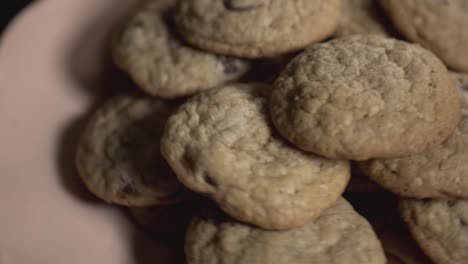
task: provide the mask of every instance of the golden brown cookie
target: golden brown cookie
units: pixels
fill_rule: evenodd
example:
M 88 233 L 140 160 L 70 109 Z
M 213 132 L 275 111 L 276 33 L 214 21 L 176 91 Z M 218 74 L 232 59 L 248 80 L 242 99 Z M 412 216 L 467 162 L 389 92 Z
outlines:
M 233 84 L 207 91 L 191 99 L 183 105 L 178 110 L 167 122 L 161 146 L 162 153 L 175 172 L 180 181 L 193 191 L 198 192 L 211 198 L 227 213 L 236 219 L 268 229 L 286 229 L 300 226 L 316 218 L 339 198 L 349 179 L 350 170 L 348 161 L 330 160 L 299 150 L 280 137 L 273 128 L 268 116 L 267 104 L 271 89 L 269 84 Z
M 468 91 L 465 90 L 468 84 L 468 75 L 452 73 L 452 78 L 456 80 L 457 86 L 462 94 L 462 118 L 458 126 L 453 135 L 440 145 L 424 153 L 401 158 L 389 159 L 374 159 L 360 163 L 362 170 L 377 183 L 393 192 L 403 196 L 418 198 L 458 198 L 456 197 L 468 198 Z
M 157 99 L 146 98 L 130 95 L 123 95 L 112 99 L 96 111 L 89 121 L 79 144 L 76 157 L 76 165 L 81 178 L 90 191 L 106 202 L 130 206 L 145 206 L 175 203 L 188 198 L 188 191 L 177 180 L 174 174 L 160 153 L 160 139 L 162 135 L 165 123 L 170 114 L 176 109 L 177 105 Z
M 181 40 L 172 27 L 172 11 L 177 0 L 146 0 L 124 27 L 114 42 L 113 49 L 114 60 L 121 69 L 129 73 L 132 79 L 148 94 L 165 98 L 172 98 L 185 97 L 229 81 L 237 79 L 247 72 L 250 64 L 246 61 L 230 57 L 214 55 L 189 46 Z
M 193 220 L 187 232 L 185 247 L 188 264 L 214 264 L 218 263 L 229 264 L 247 263 L 252 264 L 308 264 L 312 263 L 329 264 L 345 263 L 350 264 L 382 264 L 386 263 L 384 254 L 380 243 L 368 222 L 358 214 L 352 208 L 344 199 L 340 198 L 335 205 L 324 211 L 318 219 L 303 226 L 294 229 L 279 231 L 265 230 L 238 222 L 213 208 L 208 208 Z
M 468 1 L 462 0 L 380 0 L 380 2 L 398 30 L 407 38 L 411 41 L 418 43 L 431 50 L 439 57 L 450 67 L 457 70 L 468 72 L 468 32 Z
M 468 263 L 468 201 L 460 200 L 449 201 L 447 200 L 427 200 L 403 199 L 400 203 L 400 209 L 404 219 L 408 226 L 413 236 L 425 253 L 437 264 L 464 264 Z
M 270 57 L 302 49 L 312 43 L 320 41 L 331 35 L 338 25 L 342 6 L 342 0 L 289 0 L 285 1 L 265 0 L 191 0 L 181 1 L 176 18 L 176 23 L 180 32 L 190 43 L 203 49 L 222 54 L 251 58 Z
M 389 38 L 367 35 L 358 35 L 349 37 L 339 38 L 326 43 L 313 45 L 293 59 L 275 82 L 270 104 L 271 117 L 275 126 L 283 136 L 300 148 L 332 159 L 366 160 L 372 158 L 384 158 L 399 157 L 424 152 L 440 144 L 452 134 L 460 119 L 460 101 L 458 92 L 442 62 L 429 51 L 419 46 Z

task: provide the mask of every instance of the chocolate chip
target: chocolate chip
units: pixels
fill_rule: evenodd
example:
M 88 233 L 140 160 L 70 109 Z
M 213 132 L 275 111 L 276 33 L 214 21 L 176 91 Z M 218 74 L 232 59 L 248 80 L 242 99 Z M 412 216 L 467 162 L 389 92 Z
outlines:
M 460 224 L 463 226 L 467 226 L 468 224 L 464 219 L 460 219 Z
M 239 72 L 239 69 L 234 58 L 226 57 L 222 57 L 221 60 L 221 62 L 223 66 L 223 72 L 227 75 L 235 74 Z
M 263 5 L 259 4 L 248 4 L 240 2 L 237 0 L 224 0 L 223 3 L 224 1 L 225 8 L 231 11 L 242 12 L 246 11 L 250 11 L 258 8 Z
M 182 161 L 183 161 L 185 167 L 190 170 L 193 171 L 195 171 L 196 167 L 195 161 L 192 156 L 191 156 L 189 151 L 186 151 L 182 157 Z
M 214 179 L 210 176 L 206 174 L 203 175 L 203 180 L 208 184 L 214 187 L 216 187 L 218 185 Z
M 138 193 L 137 189 L 133 186 L 131 184 L 127 184 L 119 191 L 123 197 L 130 196 L 136 196 Z
M 461 84 L 461 89 L 465 91 L 468 91 L 468 84 L 463 84 L 462 86 Z
M 449 5 L 449 0 L 439 0 L 440 3 L 444 5 Z
M 451 207 L 455 206 L 456 202 L 455 200 L 447 200 L 447 204 L 450 208 Z

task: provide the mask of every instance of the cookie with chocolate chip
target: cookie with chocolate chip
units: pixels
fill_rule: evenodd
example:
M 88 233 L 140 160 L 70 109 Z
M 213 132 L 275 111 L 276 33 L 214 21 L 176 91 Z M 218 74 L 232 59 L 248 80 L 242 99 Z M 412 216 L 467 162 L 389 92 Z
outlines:
M 286 229 L 300 226 L 318 217 L 340 197 L 349 179 L 350 172 L 349 163 L 344 160 L 328 160 L 317 155 L 299 150 L 283 139 L 273 128 L 268 115 L 267 104 L 271 89 L 270 85 L 257 83 L 232 84 L 206 91 L 192 98 L 180 107 L 168 120 L 162 140 L 161 149 L 163 155 L 175 172 L 179 180 L 190 189 L 214 200 L 226 213 L 239 220 L 268 229 Z
M 266 0 L 204 0 L 202 1 L 181 1 L 176 16 L 176 23 L 179 30 L 186 40 L 196 46 L 216 53 L 251 58 L 270 57 L 302 49 L 311 44 L 322 40 L 330 36 L 335 30 L 339 22 L 342 5 L 341 0 L 290 0 L 286 1 Z
M 250 64 L 246 61 L 231 57 L 213 55 L 187 45 L 174 30 L 172 24 L 172 12 L 177 0 L 148 0 L 141 6 L 115 39 L 113 46 L 113 56 L 117 66 L 126 71 L 139 86 L 150 95 L 166 98 L 175 98 L 188 96 L 238 78 L 248 71 Z
M 174 174 L 160 153 L 160 140 L 166 120 L 177 106 L 174 104 L 157 99 L 145 98 L 129 95 L 123 95 L 112 99 L 96 111 L 89 121 L 81 138 L 76 155 L 76 165 L 81 178 L 90 191 L 106 202 L 129 206 L 145 206 L 175 203 L 188 198 L 188 191 L 177 180 Z

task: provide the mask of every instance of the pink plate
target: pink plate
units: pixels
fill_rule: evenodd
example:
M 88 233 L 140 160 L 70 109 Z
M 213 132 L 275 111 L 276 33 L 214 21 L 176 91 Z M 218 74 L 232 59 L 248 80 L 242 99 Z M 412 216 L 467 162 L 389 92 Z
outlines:
M 99 202 L 85 190 L 76 175 L 73 160 L 75 145 L 83 124 L 96 102 L 110 92 L 130 85 L 126 78 L 110 66 L 108 48 L 109 36 L 115 27 L 135 4 L 137 0 L 37 0 L 18 16 L 4 33 L 0 43 L 0 248 L 0 264 L 43 264 L 67 263 L 132 264 L 161 263 L 159 244 L 138 231 L 120 209 Z

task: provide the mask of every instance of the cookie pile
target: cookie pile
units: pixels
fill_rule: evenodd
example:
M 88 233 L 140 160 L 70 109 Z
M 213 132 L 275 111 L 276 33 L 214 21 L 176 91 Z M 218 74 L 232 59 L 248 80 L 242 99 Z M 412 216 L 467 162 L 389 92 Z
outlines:
M 446 69 L 468 72 L 468 1 L 360 0 L 148 0 L 138 8 L 112 44 L 115 64 L 128 74 L 143 93 L 132 92 L 115 96 L 95 112 L 85 130 L 77 150 L 76 163 L 81 178 L 91 192 L 108 203 L 126 206 L 137 223 L 157 237 L 176 238 L 174 251 L 184 248 L 186 262 L 190 264 L 287 263 L 405 263 L 468 263 L 468 175 L 468 80 L 468 74 L 450 72 Z M 160 259 L 160 263 L 177 263 L 177 259 Z

